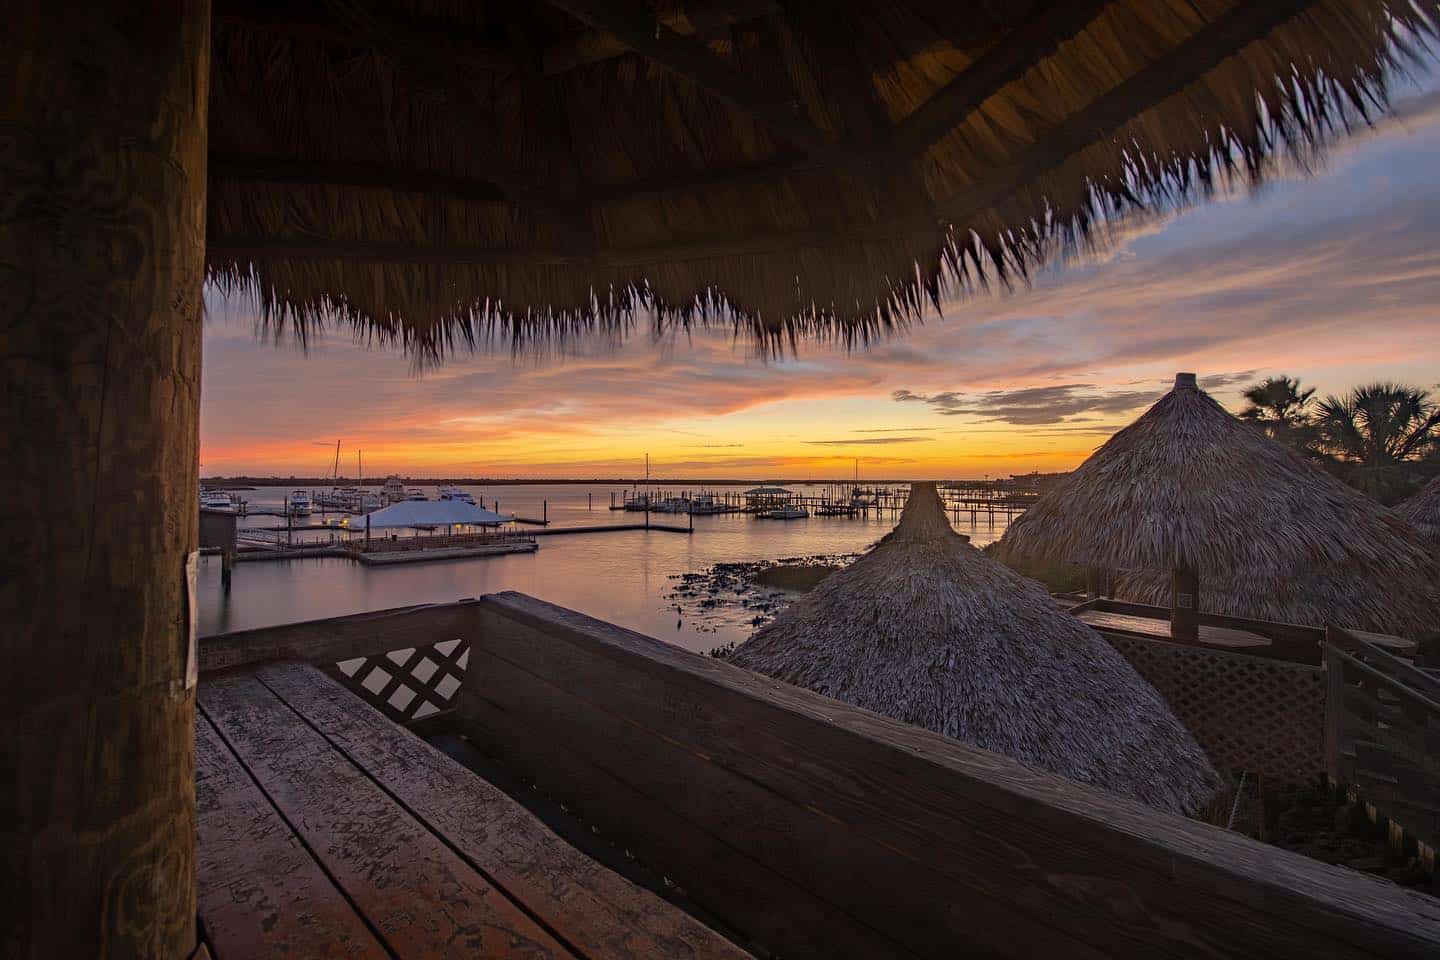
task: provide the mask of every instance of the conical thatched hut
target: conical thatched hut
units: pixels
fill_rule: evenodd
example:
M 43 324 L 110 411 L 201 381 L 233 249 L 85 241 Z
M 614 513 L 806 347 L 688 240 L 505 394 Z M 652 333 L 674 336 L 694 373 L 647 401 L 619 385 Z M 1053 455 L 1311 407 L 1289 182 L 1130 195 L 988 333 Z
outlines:
M 1440 546 L 1440 476 L 1432 480 L 1416 493 L 1395 507 L 1396 512 L 1411 525 L 1434 546 Z
M 0 434 L 12 438 L 12 489 L 3 506 L 12 590 L 0 591 L 0 619 L 13 696 L 0 741 L 44 728 L 58 748 L 26 751 L 3 773 L 31 796 L 91 796 L 79 756 L 129 758 L 102 811 L 63 802 L 27 805 L 8 826 L 0 853 L 8 888 L 47 906 L 16 937 L 20 954 L 186 956 L 193 947 L 193 646 L 183 634 L 197 537 L 198 414 L 203 281 L 255 295 L 269 324 L 300 331 L 330 318 L 427 358 L 494 333 L 518 345 L 626 325 L 637 307 L 680 323 L 732 305 L 736 322 L 766 348 L 815 334 L 859 341 L 906 323 L 950 286 L 1022 272 L 1086 239 L 1115 212 L 1156 210 L 1201 197 L 1229 173 L 1260 179 L 1280 154 L 1307 155 L 1351 122 L 1384 107 L 1387 74 L 1434 34 L 1440 0 L 1097 0 L 964 4 L 941 0 L 822 4 L 561 0 L 539 3 L 439 0 L 333 0 L 322 5 L 235 0 L 140 5 L 129 0 L 10 0 L 0 101 L 7 136 L 0 158 L 0 289 L 7 293 L 0 370 L 13 402 L 0 407 Z M 140 875 L 154 894 L 130 911 L 106 906 Z M 32 870 L 32 837 L 44 837 L 45 869 Z
M 833 574 L 733 653 L 731 662 L 813 690 L 1174 812 L 1192 812 L 1211 797 L 1219 782 L 1203 751 L 1153 688 L 1097 634 L 1054 605 L 1044 588 L 983 555 L 949 527 L 934 484 L 915 484 L 897 528 L 852 566 Z
M 1413 529 L 1394 513 L 1232 416 L 1197 386 L 1193 374 L 1179 374 L 1174 388 L 1134 423 L 1119 432 L 1014 522 L 1001 540 L 1001 552 L 1122 571 L 1116 592 L 1132 599 L 1177 606 L 1176 594 L 1187 591 L 1193 599 L 1188 609 L 1319 626 L 1328 624 L 1409 635 L 1431 628 L 1440 618 L 1440 579 L 1433 558 Z

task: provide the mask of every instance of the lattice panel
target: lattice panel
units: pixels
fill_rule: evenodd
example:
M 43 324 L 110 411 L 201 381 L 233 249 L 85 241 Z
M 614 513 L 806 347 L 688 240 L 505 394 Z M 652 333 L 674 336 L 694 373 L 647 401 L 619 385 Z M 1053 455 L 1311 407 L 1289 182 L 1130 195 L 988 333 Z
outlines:
M 1219 770 L 1244 770 L 1263 775 L 1268 785 L 1309 783 L 1325 769 L 1323 746 L 1325 697 L 1324 671 L 1321 667 L 1225 653 L 1213 650 L 1110 633 L 1101 633 L 1168 702 L 1179 719 L 1186 724 Z
M 423 647 L 398 650 L 381 655 L 342 661 L 327 668 L 328 672 L 354 693 L 399 724 L 421 719 L 449 708 L 460 688 L 470 656 L 469 640 L 453 639 Z

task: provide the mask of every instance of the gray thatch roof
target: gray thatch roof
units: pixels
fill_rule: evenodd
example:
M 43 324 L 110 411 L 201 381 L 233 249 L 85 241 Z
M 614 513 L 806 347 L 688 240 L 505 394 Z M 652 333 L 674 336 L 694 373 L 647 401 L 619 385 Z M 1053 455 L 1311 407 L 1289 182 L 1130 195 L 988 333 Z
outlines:
M 1395 508 L 1396 512 L 1412 526 L 1433 545 L 1440 545 L 1440 477 L 1436 477 L 1418 491 Z
M 736 322 L 770 347 L 809 334 L 859 341 L 917 318 L 943 295 L 989 277 L 1020 275 L 1090 239 L 1095 226 L 1118 212 L 1166 209 L 1204 197 L 1220 179 L 1260 179 L 1282 155 L 1307 157 L 1339 131 L 1384 109 L 1387 75 L 1433 35 L 1440 0 L 1100 0 L 959 4 L 946 0 L 821 4 L 451 0 L 333 0 L 309 11 L 306 4 L 216 0 L 212 49 L 207 267 L 211 281 L 257 295 L 270 322 L 299 328 L 328 317 L 428 353 L 493 334 L 525 342 L 594 328 L 624 329 L 637 307 L 684 322 L 733 305 Z
M 853 565 L 832 575 L 730 655 L 734 663 L 848 702 L 1175 812 L 1192 812 L 1210 798 L 1219 781 L 1202 750 L 1154 689 L 1097 634 L 1054 605 L 1044 588 L 983 555 L 949 527 L 933 484 L 915 484 L 897 528 Z
M 1001 541 L 1001 552 L 1136 572 L 1122 581 L 1116 594 L 1169 606 L 1169 572 L 1176 567 L 1192 566 L 1200 576 L 1202 610 L 1312 625 L 1336 625 L 1409 635 L 1432 627 L 1440 616 L 1440 573 L 1424 542 L 1402 518 L 1231 415 L 1195 385 L 1193 374 L 1181 374 L 1175 387 L 1134 423 L 1119 432 L 1011 524 Z

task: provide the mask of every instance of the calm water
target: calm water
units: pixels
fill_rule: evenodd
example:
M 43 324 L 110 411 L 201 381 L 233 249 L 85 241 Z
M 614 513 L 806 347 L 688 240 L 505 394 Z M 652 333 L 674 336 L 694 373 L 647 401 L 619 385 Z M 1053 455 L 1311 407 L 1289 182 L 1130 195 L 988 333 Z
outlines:
M 655 531 L 639 531 L 540 538 L 538 552 L 384 567 L 367 567 L 349 560 L 325 558 L 236 564 L 229 596 L 221 591 L 219 557 L 202 557 L 200 570 L 201 634 L 322 618 L 423 602 L 445 602 L 502 590 L 516 590 L 699 651 L 748 637 L 751 627 L 742 615 L 701 627 L 677 617 L 673 602 L 666 599 L 679 574 L 702 572 L 714 564 L 861 552 L 891 529 L 898 517 L 872 512 L 868 519 L 816 517 L 792 521 L 759 520 L 743 514 L 694 517 L 694 535 Z M 500 511 L 538 518 L 546 501 L 552 526 L 576 526 L 643 521 L 643 515 L 608 510 L 612 492 L 618 503 L 627 491 L 617 485 L 533 485 L 464 488 L 490 508 L 498 497 Z M 1005 522 L 999 516 L 992 527 L 983 516 L 973 528 L 967 517 L 955 527 L 980 547 L 1002 535 Z M 289 488 L 273 487 L 240 492 L 253 508 L 279 509 Z M 284 526 L 281 519 L 255 517 L 242 521 L 242 526 Z M 652 523 L 686 524 L 686 516 L 652 514 Z M 791 485 L 788 489 L 819 495 L 825 488 Z M 434 487 L 422 487 L 433 499 Z

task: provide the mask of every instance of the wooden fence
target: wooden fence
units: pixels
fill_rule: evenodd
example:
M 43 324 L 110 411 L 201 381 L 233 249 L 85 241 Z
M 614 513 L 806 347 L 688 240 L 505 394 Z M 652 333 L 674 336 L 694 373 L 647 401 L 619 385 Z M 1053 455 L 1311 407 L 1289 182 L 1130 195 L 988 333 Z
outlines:
M 1332 628 L 1327 633 L 1325 652 L 1327 666 L 1326 765 L 1331 780 L 1357 788 L 1362 799 L 1392 823 L 1392 838 L 1402 833 L 1414 838 L 1433 867 L 1434 852 L 1440 848 L 1440 677 L 1395 656 L 1351 632 Z

